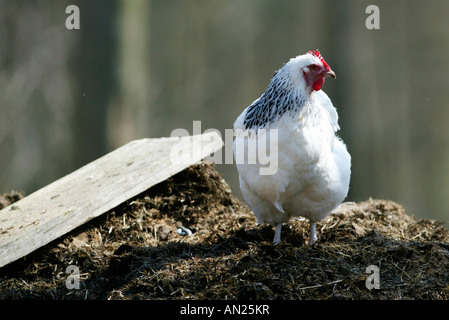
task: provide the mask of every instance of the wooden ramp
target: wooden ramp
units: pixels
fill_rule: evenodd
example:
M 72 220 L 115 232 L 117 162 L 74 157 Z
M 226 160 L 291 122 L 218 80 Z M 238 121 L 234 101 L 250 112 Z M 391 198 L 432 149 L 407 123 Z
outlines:
M 26 255 L 92 219 L 102 214 L 175 174 L 222 148 L 223 142 L 219 134 L 214 132 L 201 135 L 169 138 L 135 140 L 96 160 L 7 207 L 0 211 L 0 268 Z

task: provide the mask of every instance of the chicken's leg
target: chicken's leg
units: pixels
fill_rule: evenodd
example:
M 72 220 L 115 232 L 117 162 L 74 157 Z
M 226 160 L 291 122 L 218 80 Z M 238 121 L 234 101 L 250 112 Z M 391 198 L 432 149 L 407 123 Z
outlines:
M 316 223 L 311 221 L 310 224 L 310 230 L 309 241 L 308 245 L 310 246 L 311 245 L 317 241 L 316 228 Z
M 282 223 L 280 223 L 276 225 L 275 229 L 275 233 L 274 237 L 273 244 L 277 245 L 278 244 L 281 242 L 281 235 Z

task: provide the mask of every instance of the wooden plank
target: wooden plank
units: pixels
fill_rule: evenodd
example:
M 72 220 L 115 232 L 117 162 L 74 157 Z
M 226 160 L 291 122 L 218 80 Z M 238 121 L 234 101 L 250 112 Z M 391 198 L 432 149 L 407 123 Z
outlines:
M 135 140 L 88 164 L 83 167 L 16 202 L 0 211 L 0 268 L 24 256 L 81 225 L 113 208 L 206 157 L 223 146 L 223 142 L 219 134 L 211 132 L 202 135 L 168 138 Z

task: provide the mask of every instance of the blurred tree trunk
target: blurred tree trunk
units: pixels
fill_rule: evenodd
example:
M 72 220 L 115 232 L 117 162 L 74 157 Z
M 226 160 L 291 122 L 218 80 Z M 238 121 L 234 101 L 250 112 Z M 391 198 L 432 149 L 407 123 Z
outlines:
M 73 157 L 76 154 L 71 126 L 75 103 L 73 98 L 74 92 L 70 76 L 70 65 L 72 54 L 72 49 L 78 41 L 80 34 L 76 31 L 70 31 L 65 28 L 65 9 L 68 4 L 68 0 L 53 2 L 47 1 L 39 2 L 27 0 L 22 1 L 0 0 L 0 160 L 1 165 L 0 176 L 0 192 L 18 189 L 30 193 L 70 171 L 74 164 Z
M 118 31 L 118 68 L 120 85 L 113 104 L 111 106 L 108 116 L 108 136 L 109 144 L 113 147 L 117 147 L 130 141 L 137 138 L 148 136 L 151 131 L 152 122 L 150 104 L 150 0 L 134 0 L 130 1 L 120 0 L 120 13 Z
M 106 125 L 107 111 L 110 104 L 110 98 L 116 87 L 115 61 L 116 51 L 116 40 L 115 36 L 117 11 L 117 2 L 110 0 L 81 0 L 79 4 L 81 20 L 81 39 L 75 53 L 76 59 L 73 70 L 77 81 L 77 90 L 75 96 L 77 100 L 77 113 L 74 120 L 77 143 L 76 161 L 78 165 L 83 165 L 105 154 L 108 150 L 106 132 Z
M 439 59 L 438 50 L 426 48 L 435 48 L 438 42 L 444 51 L 443 39 L 447 39 L 448 28 L 435 28 L 435 22 L 440 23 L 444 20 L 443 15 L 437 6 L 424 6 L 417 2 L 406 1 L 386 2 L 379 5 L 381 21 L 379 30 L 368 30 L 365 26 L 365 9 L 372 2 L 353 0 L 329 2 L 333 10 L 332 20 L 334 25 L 335 35 L 333 44 L 337 53 L 337 64 L 340 70 L 337 108 L 341 105 L 339 110 L 342 123 L 340 133 L 348 144 L 353 164 L 349 199 L 359 201 L 370 197 L 391 199 L 406 204 L 407 213 L 423 215 L 430 211 L 447 210 L 442 206 L 448 187 L 444 188 L 443 176 L 448 176 L 444 158 L 439 150 L 448 149 L 441 138 L 446 134 L 438 128 L 448 128 L 437 120 L 432 120 L 430 129 L 423 126 L 429 120 L 447 90 L 437 91 L 434 85 L 443 79 L 441 65 L 428 68 Z M 423 18 L 441 16 L 432 22 Z M 435 119 L 446 119 L 443 112 L 441 117 Z M 437 73 L 431 71 L 439 69 Z
M 376 30 L 368 30 L 365 26 L 366 15 L 364 15 L 366 4 L 355 1 L 343 1 L 338 3 L 335 24 L 336 35 L 334 43 L 336 47 L 337 57 L 337 65 L 341 71 L 338 80 L 341 88 L 339 93 L 341 125 L 342 129 L 341 134 L 345 140 L 349 144 L 353 162 L 351 184 L 349 199 L 360 199 L 373 194 L 373 190 L 379 190 L 379 186 L 384 186 L 384 191 L 391 187 L 385 183 L 386 169 L 384 135 L 385 122 L 382 118 L 380 94 L 378 83 L 378 67 L 375 52 L 374 38 Z M 338 29 L 337 26 L 345 26 Z

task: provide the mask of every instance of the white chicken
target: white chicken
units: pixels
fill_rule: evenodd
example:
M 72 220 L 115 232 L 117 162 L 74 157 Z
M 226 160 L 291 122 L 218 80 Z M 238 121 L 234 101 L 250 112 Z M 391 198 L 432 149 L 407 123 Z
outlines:
M 240 114 L 234 124 L 235 139 L 234 144 L 234 152 L 241 190 L 245 200 L 257 218 L 257 224 L 265 222 L 275 226 L 274 244 L 278 244 L 281 240 L 282 224 L 287 222 L 293 217 L 303 216 L 310 221 L 309 245 L 317 241 L 316 230 L 316 223 L 330 214 L 346 197 L 349 189 L 351 166 L 351 158 L 344 143 L 335 134 L 339 129 L 337 112 L 329 98 L 321 89 L 326 77 L 337 77 L 317 50 L 291 59 L 279 70 L 274 75 L 264 93 Z M 261 173 L 263 169 L 267 169 L 267 159 L 271 159 L 276 166 L 270 173 Z M 267 154 L 263 162 L 259 155 L 264 149 Z

